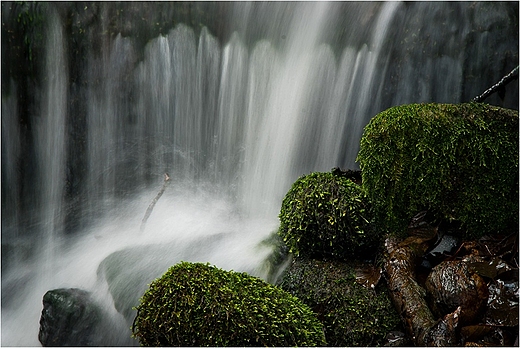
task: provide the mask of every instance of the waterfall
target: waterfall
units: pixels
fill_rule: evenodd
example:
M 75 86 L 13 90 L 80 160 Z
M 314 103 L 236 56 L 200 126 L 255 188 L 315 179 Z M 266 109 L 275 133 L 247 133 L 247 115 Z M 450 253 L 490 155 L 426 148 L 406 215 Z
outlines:
M 110 310 L 117 323 L 111 345 L 133 345 L 125 316 L 117 312 L 100 265 L 115 252 L 139 253 L 139 262 L 133 266 L 143 279 L 143 287 L 179 260 L 209 262 L 221 268 L 247 272 L 265 278 L 261 264 L 270 251 L 258 244 L 278 228 L 278 213 L 285 193 L 299 176 L 336 167 L 355 169 L 361 131 L 373 115 L 393 105 L 417 102 L 463 102 L 501 78 L 501 72 L 492 67 L 476 88 L 467 86 L 475 71 L 489 63 L 489 53 L 475 54 L 492 40 L 492 25 L 480 36 L 483 23 L 502 22 L 509 4 L 496 5 L 485 12 L 464 3 L 438 4 L 428 3 L 240 2 L 227 4 L 202 4 L 218 14 L 217 23 L 198 23 L 199 19 L 173 11 L 161 13 L 172 26 L 142 41 L 145 30 L 128 33 L 129 24 L 110 13 L 113 6 L 125 6 L 126 14 L 148 19 L 151 4 L 89 4 L 69 11 L 79 11 L 75 20 L 89 23 L 81 37 L 64 17 L 64 7 L 48 6 L 39 82 L 26 88 L 27 80 L 12 75 L 2 90 L 2 345 L 15 346 L 37 345 L 41 301 L 45 291 L 61 287 L 78 287 L 92 292 Z M 165 172 L 172 181 L 156 205 L 142 234 L 139 229 L 143 216 L 162 185 Z M 502 46 L 485 50 L 514 51 L 518 40 L 502 39 Z M 130 300 L 145 289 L 127 289 Z M 98 6 L 100 13 L 89 17 L 89 7 Z M 504 101 L 518 108 L 518 86 L 515 99 Z M 115 17 L 120 30 L 109 34 Z M 472 14 L 486 12 L 485 20 Z M 120 262 L 133 265 L 131 257 Z
M 42 245 L 45 256 L 42 265 L 45 268 L 41 271 L 44 276 L 50 276 L 54 270 L 54 264 L 57 257 L 59 242 L 62 232 L 64 215 L 63 208 L 63 199 L 65 183 L 65 170 L 66 136 L 65 127 L 67 107 L 67 80 L 68 76 L 62 28 L 56 15 L 52 15 L 47 34 L 47 50 L 45 60 L 46 79 L 43 94 L 43 99 L 41 103 L 41 113 L 36 132 L 36 145 L 39 171 L 41 176 L 33 179 L 40 181 L 39 186 L 43 188 L 40 197 L 35 197 L 42 208 L 41 213 Z
M 354 142 L 359 141 L 364 119 L 356 116 L 350 124 L 346 124 L 347 115 L 366 115 L 377 83 L 373 77 L 377 71 L 375 66 L 391 18 L 400 3 L 388 3 L 384 5 L 369 44 L 371 51 L 367 52 L 366 45 L 355 58 L 351 54 L 353 48 L 347 47 L 339 68 L 331 47 L 318 41 L 329 12 L 327 3 L 304 7 L 294 16 L 302 20 L 295 22 L 287 37 L 288 44 L 282 52 L 277 52 L 261 41 L 252 53 L 261 55 L 268 63 L 253 61 L 264 68 L 258 72 L 252 66 L 250 81 L 251 98 L 254 104 L 255 93 L 268 93 L 252 111 L 260 111 L 247 116 L 249 121 L 258 124 L 248 132 L 250 141 L 246 148 L 243 198 L 255 197 L 255 201 L 249 200 L 250 209 L 263 211 L 267 216 L 276 214 L 284 194 L 299 176 L 314 171 L 328 171 L 337 165 L 356 168 L 355 159 L 358 147 Z M 359 91 L 346 90 L 351 76 L 360 76 Z M 340 148 L 344 139 L 350 140 L 346 153 Z M 260 85 L 253 83 L 264 78 L 265 82 Z

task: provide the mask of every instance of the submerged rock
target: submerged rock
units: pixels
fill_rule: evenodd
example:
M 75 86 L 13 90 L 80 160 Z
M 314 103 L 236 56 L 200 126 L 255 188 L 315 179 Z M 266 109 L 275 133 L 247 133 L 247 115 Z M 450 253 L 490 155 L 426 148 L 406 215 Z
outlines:
M 225 235 L 219 233 L 198 241 L 192 245 L 188 245 L 183 248 L 175 242 L 160 244 L 153 244 L 131 247 L 117 251 L 107 256 L 99 265 L 97 271 L 98 281 L 106 283 L 116 310 L 123 315 L 128 325 L 131 325 L 135 317 L 134 307 L 139 305 L 139 299 L 144 293 L 152 281 L 166 272 L 168 268 L 182 260 L 191 261 L 196 258 L 197 253 L 201 253 L 205 250 L 211 250 L 212 245 L 222 240 Z

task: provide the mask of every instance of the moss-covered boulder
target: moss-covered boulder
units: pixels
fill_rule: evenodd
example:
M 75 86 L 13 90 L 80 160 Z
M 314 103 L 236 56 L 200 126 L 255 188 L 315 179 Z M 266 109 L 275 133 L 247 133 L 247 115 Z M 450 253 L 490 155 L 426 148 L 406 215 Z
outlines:
M 298 299 L 281 289 L 245 273 L 223 270 L 208 264 L 182 262 L 170 268 L 161 278 L 151 283 L 149 288 L 145 293 L 138 308 L 132 335 L 139 339 L 141 345 L 153 346 L 321 346 L 326 344 L 322 325 L 311 310 Z
M 510 110 L 479 103 L 462 104 L 416 104 L 393 107 L 376 115 L 364 129 L 357 160 L 362 170 L 362 184 L 374 207 L 375 221 L 393 233 L 402 233 L 410 220 L 416 213 L 427 210 L 443 221 L 460 223 L 466 237 L 476 237 L 493 232 L 514 231 L 518 229 L 518 172 L 519 158 L 518 154 L 519 136 L 518 111 Z
M 370 226 L 371 212 L 362 187 L 346 177 L 328 172 L 317 172 L 300 177 L 292 186 L 284 198 L 279 216 L 280 221 L 279 234 L 295 256 L 324 257 L 343 259 L 350 259 L 359 255 L 367 257 L 378 249 L 373 247 L 379 243 L 379 237 Z
M 356 264 L 336 261 L 323 261 L 300 258 L 296 258 L 281 278 L 278 285 L 300 299 L 317 313 L 318 317 L 324 326 L 326 339 L 329 346 L 376 346 L 385 344 L 385 337 L 391 331 L 401 329 L 399 316 L 392 304 L 388 294 L 388 290 L 384 284 L 380 284 L 373 289 L 368 289 L 356 282 Z

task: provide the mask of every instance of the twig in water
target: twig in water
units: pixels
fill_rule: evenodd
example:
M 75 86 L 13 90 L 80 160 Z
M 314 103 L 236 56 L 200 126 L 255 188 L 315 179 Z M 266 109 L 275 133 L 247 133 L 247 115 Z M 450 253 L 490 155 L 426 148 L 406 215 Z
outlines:
M 164 192 L 167 186 L 170 181 L 170 178 L 167 172 L 164 175 L 164 180 L 163 185 L 161 189 L 157 194 L 148 207 L 146 212 L 142 220 L 141 226 L 140 227 L 140 231 L 143 232 L 145 228 L 146 223 L 155 205 L 160 198 Z

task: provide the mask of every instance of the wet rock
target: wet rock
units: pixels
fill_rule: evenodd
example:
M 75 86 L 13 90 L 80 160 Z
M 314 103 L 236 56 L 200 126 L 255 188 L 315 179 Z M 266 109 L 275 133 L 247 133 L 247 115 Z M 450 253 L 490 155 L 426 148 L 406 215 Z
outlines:
M 136 344 L 136 340 L 131 338 L 128 326 L 117 313 L 94 299 L 90 292 L 75 288 L 62 288 L 48 291 L 43 297 L 43 309 L 41 315 L 38 339 L 43 346 L 131 346 Z
M 432 269 L 426 280 L 425 287 L 431 299 L 431 307 L 435 314 L 439 316 L 443 316 L 454 311 L 461 306 L 460 321 L 464 323 L 471 323 L 476 321 L 485 308 L 488 298 L 488 288 L 482 277 L 471 271 L 467 264 L 462 261 L 444 261 Z
M 99 322 L 101 315 L 101 310 L 92 300 L 88 292 L 80 289 L 72 288 L 67 289 L 57 289 L 48 291 L 43 298 L 43 308 L 40 321 L 40 326 L 38 338 L 43 346 L 94 346 L 98 345 L 96 327 Z

